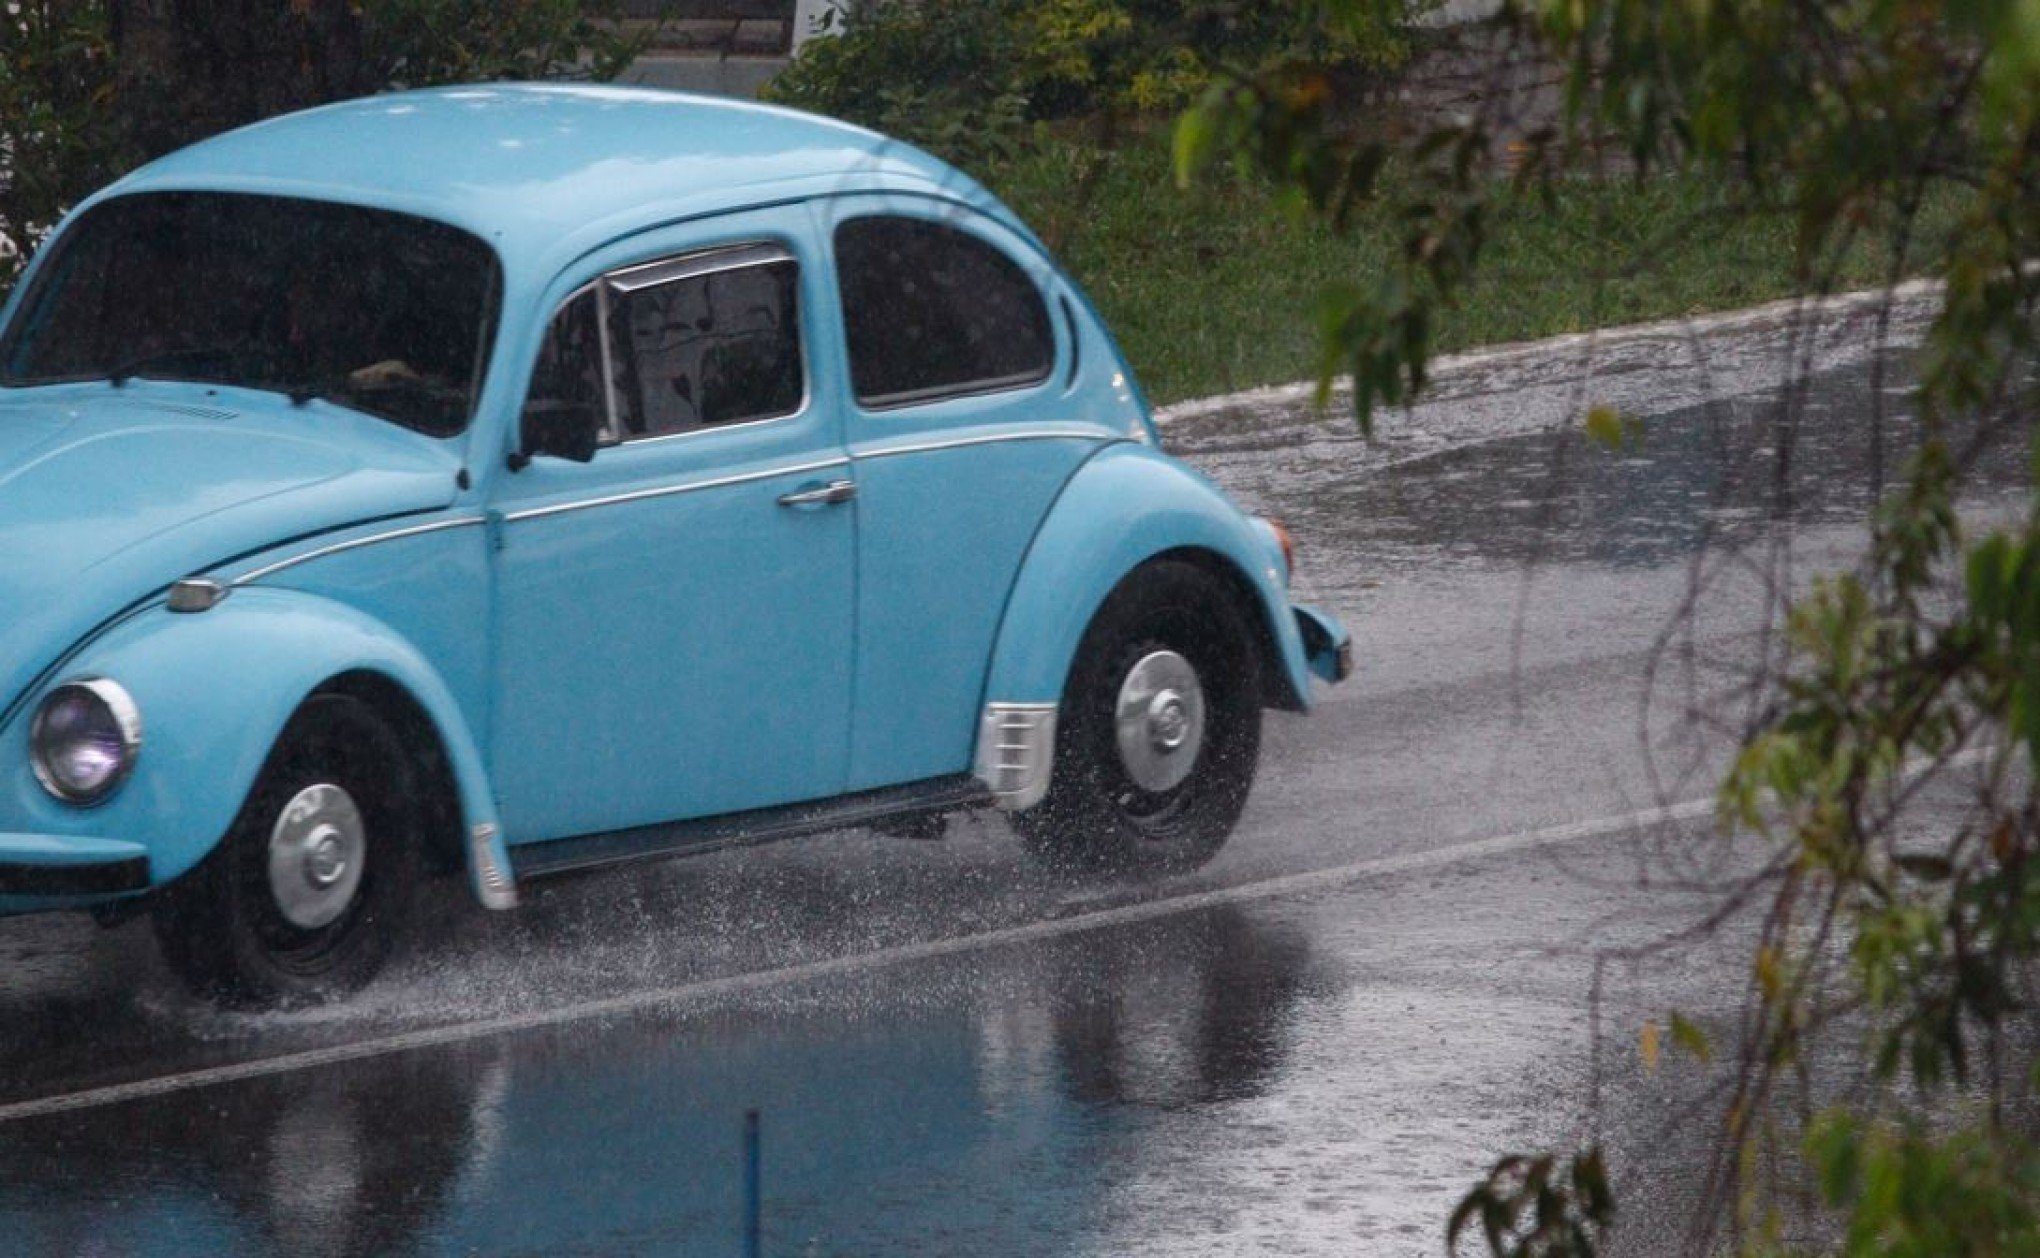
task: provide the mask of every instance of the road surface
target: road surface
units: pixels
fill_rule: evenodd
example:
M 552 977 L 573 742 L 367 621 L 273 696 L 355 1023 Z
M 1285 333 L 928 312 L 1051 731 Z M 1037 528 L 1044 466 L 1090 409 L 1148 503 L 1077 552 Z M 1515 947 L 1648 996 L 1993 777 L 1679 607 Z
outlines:
M 384 979 L 344 1008 L 263 1017 L 209 1011 L 178 993 L 139 922 L 106 932 L 73 917 L 0 920 L 0 1227 L 9 1252 L 65 1254 L 736 1254 L 740 1240 L 742 1115 L 761 1114 L 764 1251 L 770 1254 L 1437 1255 L 1450 1209 L 1499 1153 L 1603 1137 L 1614 1154 L 1628 1252 L 1660 1252 L 1682 1220 L 1709 1149 L 1701 1068 L 1638 1062 L 1637 1026 L 1673 1007 L 1718 1025 L 1737 1008 L 1746 943 L 1738 927 L 1599 972 L 1595 956 L 1664 939 L 1705 913 L 1758 853 L 1715 836 L 1708 795 L 1742 714 L 1737 686 L 1759 657 L 1772 543 L 1790 538 L 1794 578 L 1856 554 L 1872 481 L 1870 417 L 1900 400 L 1904 357 L 1871 357 L 1861 311 L 1810 342 L 1783 317 L 1479 356 L 1443 370 L 1434 399 L 1362 442 L 1344 418 L 1318 416 L 1292 391 L 1175 411 L 1168 440 L 1244 499 L 1287 520 L 1301 545 L 1299 587 L 1355 630 L 1360 673 L 1306 718 L 1271 717 L 1260 778 L 1239 834 L 1208 869 L 1156 884 L 1071 885 L 1035 872 L 997 819 L 959 819 L 939 844 L 846 834 L 538 886 L 513 916 L 453 905 Z M 1585 442 L 1570 420 L 1590 400 L 1645 417 L 1641 442 L 1614 452 Z M 1978 512 L 2013 501 L 2017 453 L 1985 466 Z M 1776 387 L 1794 362 L 1814 371 L 1800 404 L 1782 409 Z M 1896 416 L 1886 430 L 1887 477 L 1910 437 Z

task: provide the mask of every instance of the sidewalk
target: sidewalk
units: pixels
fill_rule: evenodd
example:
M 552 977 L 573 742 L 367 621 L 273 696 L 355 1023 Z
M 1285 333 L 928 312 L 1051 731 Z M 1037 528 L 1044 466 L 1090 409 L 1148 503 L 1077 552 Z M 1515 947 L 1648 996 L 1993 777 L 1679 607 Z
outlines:
M 749 16 L 744 6 L 731 6 L 735 16 L 720 19 L 684 18 L 670 20 L 626 18 L 619 24 L 624 30 L 648 35 L 652 46 L 620 77 L 622 82 L 658 88 L 755 98 L 764 84 L 790 61 L 795 4 L 785 3 L 786 18 Z
M 711 52 L 678 52 L 656 51 L 638 59 L 618 80 L 623 83 L 672 90 L 682 90 L 756 99 L 765 83 L 789 63 L 785 55 L 757 55 Z

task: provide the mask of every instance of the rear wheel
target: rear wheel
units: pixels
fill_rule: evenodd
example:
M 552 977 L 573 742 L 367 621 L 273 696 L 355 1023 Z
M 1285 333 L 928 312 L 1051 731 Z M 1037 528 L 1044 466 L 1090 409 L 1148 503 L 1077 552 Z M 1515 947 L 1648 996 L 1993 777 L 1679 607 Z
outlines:
M 379 970 L 407 919 L 418 877 L 422 836 L 409 762 L 399 739 L 371 707 L 352 697 L 327 695 L 311 698 L 286 727 L 240 813 L 217 849 L 194 870 L 164 891 L 153 919 L 165 958 L 195 992 L 225 1004 L 260 1007 L 315 1004 L 359 988 Z
M 1014 817 L 1029 851 L 1058 868 L 1142 874 L 1193 868 L 1210 860 L 1227 840 L 1245 804 L 1258 756 L 1261 717 L 1257 662 L 1251 629 L 1229 585 L 1196 564 L 1160 559 L 1136 570 L 1113 592 L 1085 632 L 1062 699 L 1051 788 L 1041 804 Z

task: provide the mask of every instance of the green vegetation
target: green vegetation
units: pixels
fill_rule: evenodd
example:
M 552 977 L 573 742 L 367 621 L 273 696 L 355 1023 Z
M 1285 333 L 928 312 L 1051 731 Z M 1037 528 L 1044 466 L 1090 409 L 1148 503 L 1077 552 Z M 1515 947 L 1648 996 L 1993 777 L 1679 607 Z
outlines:
M 127 170 L 182 145 L 264 117 L 391 88 L 499 79 L 614 78 L 641 49 L 641 41 L 591 17 L 584 0 L 292 0 L 217 0 L 169 6 L 147 0 L 11 0 L 0 7 L 0 296 L 4 296 L 23 259 L 74 203 Z
M 1168 136 L 1149 132 L 1108 153 L 1080 146 L 1045 146 L 976 172 L 1047 238 L 1097 303 L 1157 403 L 1316 376 L 1322 359 L 1318 313 L 1329 289 L 1387 272 L 1398 244 L 1397 222 L 1385 208 L 1363 209 L 1345 234 L 1287 208 L 1264 179 L 1225 175 L 1179 191 L 1169 176 Z M 1436 318 L 1436 348 L 1442 351 L 1732 308 L 1789 296 L 1797 290 L 1793 221 L 1783 213 L 1749 216 L 1727 212 L 1718 182 L 1697 174 L 1672 177 L 1580 179 L 1502 201 L 1494 210 L 1484 263 L 1477 277 Z M 1887 252 L 1874 240 L 1853 250 L 1837 276 L 1843 288 L 1876 284 L 1888 270 Z
M 1319 0 L 919 0 L 860 7 L 836 38 L 811 41 L 767 89 L 768 99 L 870 126 L 963 164 L 975 165 L 1025 150 L 1040 138 L 1034 126 L 1046 120 L 1085 119 L 1109 131 L 1116 117 L 1184 105 L 1235 66 L 1275 57 L 1306 57 L 1346 82 L 1362 82 L 1400 65 L 1409 54 L 1409 16 L 1431 0 L 1366 0 L 1335 30 L 1318 21 Z
M 1175 186 L 1161 108 L 1190 99 L 1239 65 L 1271 58 L 1321 63 L 1343 91 L 1362 92 L 1409 56 L 1408 18 L 1423 0 L 1376 0 L 1352 26 L 1329 31 L 1309 3 L 1245 4 L 1222 0 L 987 0 L 889 6 L 837 39 L 815 40 L 773 90 L 779 99 L 877 125 L 965 163 L 1044 233 L 1097 301 L 1154 398 L 1165 401 L 1312 376 L 1322 369 L 1320 313 L 1331 292 L 1392 270 L 1402 229 L 1386 199 L 1336 233 L 1258 175 L 1225 173 L 1184 190 Z M 334 0 L 217 24 L 237 55 L 220 56 L 212 26 L 149 42 L 132 0 L 41 1 L 13 15 L 0 77 L 0 146 L 20 154 L 13 183 L 0 187 L 0 234 L 31 244 L 65 207 L 132 164 L 198 135 L 283 109 L 380 87 L 480 78 L 614 74 L 633 48 L 586 19 L 577 0 L 380 0 L 360 5 Z M 1792 293 L 1794 234 L 1787 218 L 1727 216 L 1707 179 L 1578 180 L 1498 206 L 1482 273 L 1437 319 L 1436 346 L 1445 350 L 1748 304 Z M 314 57 L 319 75 L 239 74 L 230 92 L 200 68 Z M 1871 283 L 1883 266 L 1874 249 L 1860 249 L 1848 267 L 1849 283 Z

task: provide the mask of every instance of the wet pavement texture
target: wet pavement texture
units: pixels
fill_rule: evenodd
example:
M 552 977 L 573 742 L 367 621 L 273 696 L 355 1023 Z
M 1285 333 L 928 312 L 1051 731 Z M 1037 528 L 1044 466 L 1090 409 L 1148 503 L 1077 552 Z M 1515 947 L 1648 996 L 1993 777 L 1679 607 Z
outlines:
M 1701 918 L 1755 854 L 1713 835 L 1704 801 L 1728 747 L 1775 589 L 1857 554 L 1875 481 L 1894 477 L 1914 434 L 1897 407 L 1907 360 L 1863 352 L 1860 322 L 1808 339 L 1789 322 L 1484 355 L 1442 371 L 1434 399 L 1365 440 L 1286 394 L 1175 412 L 1169 442 L 1247 502 L 1287 520 L 1302 548 L 1298 587 L 1354 629 L 1360 673 L 1306 718 L 1272 717 L 1254 797 L 1231 845 L 1206 870 L 1154 884 L 1074 884 L 1034 870 L 996 818 L 959 818 L 939 844 L 847 834 L 539 885 L 515 915 L 486 915 L 449 884 L 433 922 L 384 979 L 341 1008 L 255 1016 L 210 1011 L 179 994 L 140 922 L 105 931 L 73 916 L 0 922 L 0 1251 L 36 1254 L 732 1254 L 740 1251 L 743 1114 L 760 1113 L 765 1254 L 1440 1254 L 1449 1210 L 1500 1153 L 1605 1135 L 1614 1154 L 1626 1252 L 1663 1252 L 1709 1156 L 1705 1075 L 1689 1063 L 1642 1071 L 1635 1028 L 1670 1007 L 1725 1026 L 1742 992 L 1738 927 L 1602 971 L 1599 1007 L 1589 1004 L 1597 951 L 1648 946 Z M 2014 507 L 2025 467 L 2016 440 L 1978 455 L 1976 515 Z M 1641 440 L 1612 452 L 1584 440 L 1567 420 L 1586 401 L 1609 401 L 1641 420 Z M 1772 386 L 1795 361 L 1815 371 L 1791 407 Z

